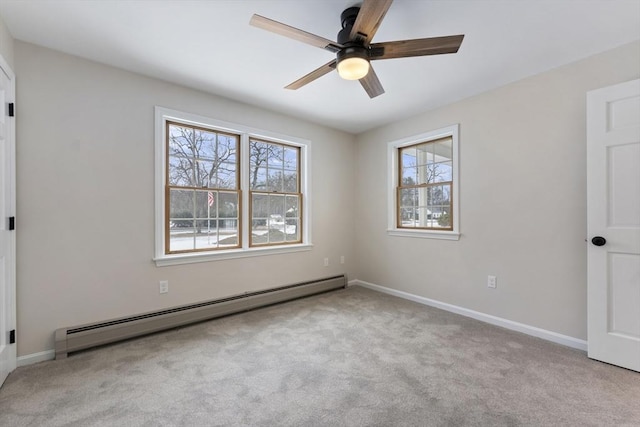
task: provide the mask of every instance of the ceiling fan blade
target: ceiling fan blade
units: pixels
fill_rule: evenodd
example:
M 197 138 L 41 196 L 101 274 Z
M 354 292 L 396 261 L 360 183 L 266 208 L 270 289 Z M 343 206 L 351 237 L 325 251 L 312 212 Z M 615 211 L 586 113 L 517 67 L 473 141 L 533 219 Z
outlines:
M 335 59 L 309 73 L 301 78 L 297 80 L 285 87 L 287 89 L 295 90 L 307 84 L 332 71 L 336 68 L 336 61 Z
M 428 38 L 377 43 L 371 44 L 369 58 L 373 60 L 397 58 L 455 53 L 457 52 L 463 40 L 464 35 L 456 35 L 451 36 Z
M 370 98 L 374 98 L 384 93 L 385 92 L 375 72 L 371 66 L 366 76 L 359 80 L 359 81 L 369 96 Z
M 393 0 L 364 0 L 350 34 L 350 40 L 361 40 L 365 46 L 369 44 L 373 38 L 378 28 L 390 6 Z
M 336 53 L 344 46 L 330 40 L 296 28 L 256 14 L 254 14 L 250 21 L 250 25 L 293 39 L 317 47 Z

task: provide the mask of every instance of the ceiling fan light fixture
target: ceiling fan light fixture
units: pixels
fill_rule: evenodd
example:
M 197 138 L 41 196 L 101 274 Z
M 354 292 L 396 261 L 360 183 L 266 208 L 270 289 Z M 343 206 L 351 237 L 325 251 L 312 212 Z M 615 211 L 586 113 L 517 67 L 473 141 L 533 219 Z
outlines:
M 366 76 L 369 70 L 369 62 L 365 59 L 357 57 L 347 58 L 338 63 L 337 67 L 340 77 L 346 80 L 358 80 Z
M 366 49 L 358 46 L 344 48 L 344 49 L 337 53 L 337 70 L 340 77 L 346 80 L 358 80 L 364 77 L 368 74 L 370 66 Z

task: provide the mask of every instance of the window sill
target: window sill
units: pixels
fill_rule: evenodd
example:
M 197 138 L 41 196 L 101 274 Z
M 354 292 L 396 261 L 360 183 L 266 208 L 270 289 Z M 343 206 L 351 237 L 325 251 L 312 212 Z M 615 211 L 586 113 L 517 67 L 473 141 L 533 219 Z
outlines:
M 312 249 L 313 244 L 298 244 L 273 247 L 227 250 L 218 252 L 196 253 L 169 255 L 164 255 L 153 259 L 157 267 L 185 264 L 225 260 L 261 256 L 308 251 Z
M 460 239 L 460 233 L 456 232 L 448 231 L 438 231 L 412 230 L 388 229 L 387 231 L 388 235 L 392 236 L 401 237 L 422 238 L 429 239 L 452 240 L 456 241 Z

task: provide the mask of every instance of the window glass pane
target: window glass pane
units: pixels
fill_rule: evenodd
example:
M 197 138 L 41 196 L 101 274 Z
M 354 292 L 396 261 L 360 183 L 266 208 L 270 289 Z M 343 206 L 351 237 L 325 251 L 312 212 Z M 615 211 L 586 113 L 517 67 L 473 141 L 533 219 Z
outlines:
M 415 190 L 415 205 L 418 207 L 428 207 L 429 203 L 429 197 L 430 191 L 429 187 L 421 187 L 416 189 Z
M 194 239 L 195 235 L 196 223 L 194 212 L 194 190 L 170 190 L 169 234 L 169 245 L 171 251 L 190 250 L 194 248 L 195 243 Z
M 298 191 L 297 172 L 293 171 L 285 171 L 284 176 L 284 184 L 283 191 L 290 193 L 297 193 Z
M 250 177 L 250 186 L 252 190 L 267 191 L 267 169 L 259 167 L 252 166 Z
M 202 188 L 222 188 L 233 189 L 237 188 L 236 169 L 236 165 L 232 163 L 217 163 L 201 160 L 197 162 L 197 170 L 195 182 L 192 183 L 191 186 Z
M 195 242 L 195 249 L 213 249 L 217 248 L 217 237 L 216 220 L 210 220 L 211 228 L 207 229 L 206 225 L 199 225 L 199 231 L 196 235 Z
M 285 241 L 285 235 L 283 230 L 282 229 L 278 229 L 270 228 L 269 230 L 268 237 L 269 243 L 281 243 Z
M 279 169 L 283 168 L 284 148 L 283 146 L 275 144 L 268 144 L 268 148 L 267 152 L 268 156 L 267 160 L 269 168 L 274 168 Z
M 437 142 L 433 142 L 432 144 L 435 157 L 434 162 L 444 162 L 451 161 L 453 157 L 452 143 L 452 139 L 444 139 L 446 140 L 441 140 Z
M 428 226 L 435 228 L 446 228 L 450 227 L 450 215 L 451 211 L 450 196 L 450 185 L 443 185 L 441 186 L 435 186 L 430 188 L 429 208 L 430 212 L 430 218 L 431 220 Z
M 269 144 L 262 142 L 254 140 L 250 140 L 250 164 L 256 166 L 266 166 L 268 149 L 269 149 Z
M 415 209 L 411 207 L 404 207 L 400 209 L 400 213 L 401 225 L 404 227 L 415 227 L 416 223 L 415 222 Z
M 263 225 L 266 227 L 266 220 L 269 214 L 269 199 L 268 195 L 262 194 L 257 194 L 253 193 L 252 196 L 251 206 L 252 212 L 252 218 L 257 219 L 263 219 L 265 220 Z
M 268 227 L 269 213 L 269 196 L 265 194 L 252 194 L 252 218 L 251 237 L 250 235 L 251 244 L 265 244 L 269 242 L 269 231 Z
M 285 196 L 285 229 L 286 241 L 290 242 L 299 241 L 301 240 L 300 233 L 300 211 L 299 213 L 300 200 L 300 196 Z
M 294 148 L 284 147 L 284 168 L 290 170 L 298 170 L 298 149 Z
M 431 213 L 429 209 L 425 206 L 422 206 L 416 209 L 416 218 L 415 225 L 418 227 L 429 227 L 430 225 L 429 224 L 431 220 Z
M 405 188 L 400 190 L 400 205 L 402 208 L 409 207 L 415 207 L 418 203 L 417 196 L 417 192 L 415 188 Z
M 235 247 L 239 246 L 239 238 L 238 219 L 219 219 L 218 238 L 218 247 Z
M 172 124 L 169 127 L 169 155 L 172 156 L 194 159 L 215 160 L 216 134 L 215 132 L 206 131 L 187 126 L 183 126 Z
M 198 158 L 202 159 L 211 160 L 216 160 L 217 156 L 216 155 L 216 133 L 197 129 L 190 129 L 193 133 L 193 145 L 195 149 L 195 154 Z
M 192 186 L 200 188 L 216 188 L 216 169 L 214 163 L 210 161 L 198 160 L 196 163 L 196 173 L 195 178 L 191 185 Z
M 402 185 L 413 185 L 417 184 L 418 181 L 417 176 L 417 167 L 406 167 L 408 168 L 403 168 L 402 173 Z
M 452 162 L 444 162 L 442 163 L 435 163 L 428 166 L 427 165 L 428 171 L 427 173 L 430 178 L 429 182 L 432 183 L 443 182 L 447 182 L 452 181 Z
M 253 194 L 253 200 L 252 237 L 252 244 L 280 243 L 285 241 L 286 230 L 285 215 L 286 208 L 284 195 L 261 195 Z M 291 232 L 298 232 L 295 228 Z
M 433 153 L 431 148 L 429 144 L 421 144 L 416 146 L 417 158 L 417 165 L 425 165 L 429 163 L 433 163 Z
M 189 128 L 175 125 L 169 125 L 169 156 L 178 156 L 190 158 L 194 158 L 193 134 Z
M 270 168 L 268 171 L 268 191 L 273 192 L 283 192 L 283 170 L 275 170 Z
M 281 195 L 269 195 L 269 205 L 270 223 L 277 223 L 279 228 L 283 221 L 285 213 L 285 196 Z
M 235 163 L 237 160 L 237 149 L 239 140 L 238 136 L 222 134 L 217 134 L 217 145 L 216 149 L 217 157 L 214 158 L 218 162 L 222 162 Z
M 208 219 L 211 212 L 213 217 L 216 217 L 216 207 L 215 203 L 211 206 L 209 206 L 209 192 L 205 191 L 196 191 L 196 201 L 195 208 L 196 218 L 201 219 Z M 215 201 L 216 196 L 215 192 L 211 192 L 214 200 Z M 196 225 L 201 227 L 202 223 Z
M 293 242 L 300 241 L 300 235 L 299 220 L 292 218 L 287 218 L 286 221 L 285 234 L 285 238 L 287 242 Z
M 285 196 L 285 217 L 290 218 L 299 218 L 300 216 L 299 208 L 300 196 L 292 196 L 288 195 L 290 196 Z
M 238 197 L 238 193 L 233 193 L 219 192 L 218 195 L 215 206 L 217 207 L 217 213 L 219 218 L 238 218 L 239 206 Z
M 194 211 L 194 190 L 170 190 L 170 211 L 169 213 L 170 219 L 175 227 L 193 227 L 193 219 L 195 218 Z
M 401 155 L 402 167 L 413 167 L 417 165 L 417 153 L 415 147 L 409 147 L 401 149 Z
M 170 231 L 170 242 L 169 240 L 170 251 L 182 251 L 193 250 L 195 246 L 195 237 L 194 233 L 193 228 L 172 228 Z
M 266 219 L 252 219 L 252 225 L 251 244 L 254 245 L 264 244 L 268 243 L 268 230 L 266 226 Z
M 421 165 L 417 167 L 417 184 L 426 184 L 431 183 L 433 178 L 431 175 L 432 169 L 432 165 Z
M 179 157 L 169 157 L 169 171 L 168 175 L 169 185 L 180 186 L 191 186 L 194 181 L 193 176 L 194 171 L 193 166 L 194 162 L 190 159 Z
M 215 183 L 217 188 L 232 189 L 238 188 L 237 181 L 236 165 L 232 163 L 226 163 L 226 162 L 219 165 L 217 169 L 216 179 Z
M 440 205 L 441 204 L 449 204 L 450 194 L 450 189 L 449 185 L 439 185 L 431 187 L 431 203 L 435 205 L 436 204 Z

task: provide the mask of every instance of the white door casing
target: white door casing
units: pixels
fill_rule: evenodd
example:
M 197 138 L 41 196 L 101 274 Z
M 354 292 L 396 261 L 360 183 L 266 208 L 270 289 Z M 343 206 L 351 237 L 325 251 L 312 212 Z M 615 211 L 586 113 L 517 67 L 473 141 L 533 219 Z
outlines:
M 640 372 L 640 79 L 588 92 L 587 97 L 587 190 L 588 232 L 588 356 L 592 358 Z
M 10 331 L 14 332 L 12 337 L 15 337 L 16 318 L 15 275 L 15 232 L 9 230 L 9 217 L 15 217 L 15 118 L 9 116 L 9 104 L 14 104 L 15 84 L 14 74 L 1 55 L 0 58 L 0 387 L 9 373 L 16 367 L 16 345 L 10 341 Z

